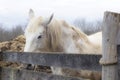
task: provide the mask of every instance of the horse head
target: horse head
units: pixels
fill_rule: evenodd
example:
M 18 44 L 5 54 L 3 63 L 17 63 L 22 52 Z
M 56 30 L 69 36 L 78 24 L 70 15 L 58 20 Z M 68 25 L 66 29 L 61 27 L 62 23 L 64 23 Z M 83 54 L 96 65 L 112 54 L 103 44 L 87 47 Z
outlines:
M 51 22 L 53 18 L 53 14 L 48 18 L 44 18 L 40 16 L 38 17 L 36 17 L 33 10 L 31 9 L 30 8 L 29 15 L 29 22 L 25 30 L 25 34 L 24 34 L 26 38 L 26 42 L 24 50 L 25 51 L 33 52 L 34 50 L 34 52 L 38 51 L 43 50 L 47 47 L 47 42 L 46 44 L 47 38 L 46 31 L 48 26 Z

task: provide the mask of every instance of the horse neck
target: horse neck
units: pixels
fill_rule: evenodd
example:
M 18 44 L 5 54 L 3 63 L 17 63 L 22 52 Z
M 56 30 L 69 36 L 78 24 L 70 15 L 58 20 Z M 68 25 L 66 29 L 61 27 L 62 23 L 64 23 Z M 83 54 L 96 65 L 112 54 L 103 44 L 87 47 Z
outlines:
M 92 35 L 88 36 L 89 42 L 90 40 L 91 45 L 93 45 L 94 50 L 97 50 L 94 52 L 98 53 L 101 53 L 102 51 L 102 32 L 97 32 L 99 33 L 96 33 Z

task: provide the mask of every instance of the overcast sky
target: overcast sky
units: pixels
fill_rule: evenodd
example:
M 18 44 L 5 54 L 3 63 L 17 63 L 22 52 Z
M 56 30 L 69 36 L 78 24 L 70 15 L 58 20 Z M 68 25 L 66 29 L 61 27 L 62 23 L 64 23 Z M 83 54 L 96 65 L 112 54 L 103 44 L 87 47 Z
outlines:
M 45 17 L 52 15 L 50 14 L 54 13 L 56 18 L 63 19 L 64 19 L 69 22 L 72 22 L 74 19 L 79 18 L 84 18 L 89 21 L 93 21 L 98 20 L 103 18 L 103 15 L 104 11 L 112 11 L 120 13 L 120 0 L 0 0 L 0 23 L 3 23 L 9 26 L 18 24 L 22 24 L 26 23 L 26 22 L 28 18 L 28 12 L 31 7 L 34 11 L 35 11 L 36 15 L 47 16 Z

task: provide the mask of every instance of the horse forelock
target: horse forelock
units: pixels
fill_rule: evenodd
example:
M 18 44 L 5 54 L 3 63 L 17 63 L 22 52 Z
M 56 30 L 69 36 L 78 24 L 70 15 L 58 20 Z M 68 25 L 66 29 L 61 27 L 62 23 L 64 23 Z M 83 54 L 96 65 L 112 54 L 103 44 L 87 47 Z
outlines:
M 27 25 L 26 31 L 29 32 L 35 33 L 38 29 L 40 26 L 41 24 L 42 26 L 43 20 L 44 22 L 43 17 L 39 16 L 41 17 L 31 19 L 29 22 L 28 27 Z

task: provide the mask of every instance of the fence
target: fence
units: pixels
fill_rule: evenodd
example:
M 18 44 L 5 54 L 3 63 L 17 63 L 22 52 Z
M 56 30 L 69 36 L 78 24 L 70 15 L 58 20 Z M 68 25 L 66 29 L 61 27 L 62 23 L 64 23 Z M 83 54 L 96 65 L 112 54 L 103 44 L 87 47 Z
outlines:
M 0 61 L 18 62 L 23 63 L 39 65 L 50 66 L 61 67 L 78 69 L 82 69 L 98 71 L 102 71 L 102 80 L 119 80 L 120 78 L 120 46 L 115 43 L 119 42 L 120 41 L 117 41 L 118 32 L 120 25 L 119 26 L 120 20 L 120 14 L 116 13 L 109 12 L 105 12 L 103 23 L 103 56 L 99 55 L 91 55 L 77 54 L 73 54 L 55 53 L 34 53 L 28 53 L 10 52 L 1 52 L 0 55 Z M 84 80 L 84 79 L 76 77 L 68 77 L 56 75 L 39 72 L 36 72 L 24 70 L 19 70 L 11 68 L 0 68 L 0 80 Z M 99 65 L 99 61 L 100 59 L 100 63 Z

